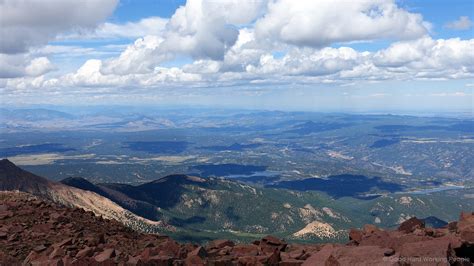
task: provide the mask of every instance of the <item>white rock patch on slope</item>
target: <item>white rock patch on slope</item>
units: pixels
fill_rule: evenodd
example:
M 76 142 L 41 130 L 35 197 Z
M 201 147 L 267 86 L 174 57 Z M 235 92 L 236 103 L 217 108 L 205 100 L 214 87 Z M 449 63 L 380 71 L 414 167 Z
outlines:
M 400 204 L 405 205 L 407 206 L 411 204 L 413 200 L 411 197 L 407 196 L 402 196 L 404 197 L 401 197 L 398 201 Z
M 307 238 L 315 236 L 315 237 L 322 238 L 331 238 L 336 236 L 336 232 L 334 228 L 330 225 L 329 224 L 317 221 L 313 221 L 305 226 L 304 228 L 298 231 L 293 234 L 294 237 L 303 238 Z

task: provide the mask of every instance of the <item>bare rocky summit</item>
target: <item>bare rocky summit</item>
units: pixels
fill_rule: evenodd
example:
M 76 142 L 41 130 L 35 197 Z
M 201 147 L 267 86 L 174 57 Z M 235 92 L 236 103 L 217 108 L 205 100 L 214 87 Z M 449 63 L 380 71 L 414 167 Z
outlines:
M 235 243 L 229 240 L 215 240 L 204 246 L 188 243 L 179 243 L 166 236 L 138 233 L 116 221 L 105 219 L 83 209 L 66 207 L 22 192 L 0 192 L 0 265 L 165 265 L 450 265 L 472 265 L 474 253 L 474 213 L 462 213 L 458 222 L 453 222 L 444 228 L 438 229 L 425 228 L 424 223 L 415 217 L 403 223 L 398 230 L 389 231 L 380 229 L 372 225 L 366 225 L 363 229 L 351 229 L 349 242 L 345 244 L 288 244 L 283 240 L 270 236 L 249 244 Z
M 159 221 L 152 221 L 137 215 L 122 207 L 109 199 L 94 192 L 65 185 L 59 182 L 55 182 L 26 171 L 18 167 L 10 161 L 3 158 L 0 162 L 0 191 L 22 191 L 65 206 L 74 207 L 86 210 L 108 219 L 119 221 L 123 224 L 138 230 L 142 228 L 152 226 L 158 228 L 164 228 L 172 230 L 170 226 Z

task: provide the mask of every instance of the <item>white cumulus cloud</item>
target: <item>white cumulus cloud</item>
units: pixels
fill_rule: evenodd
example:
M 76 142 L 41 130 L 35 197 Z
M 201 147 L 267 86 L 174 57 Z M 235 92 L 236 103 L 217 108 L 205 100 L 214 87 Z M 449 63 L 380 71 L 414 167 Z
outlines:
M 430 25 L 424 21 L 421 15 L 412 13 L 398 7 L 393 0 L 360 0 L 356 1 L 336 0 L 300 1 L 286 0 L 271 1 L 268 6 L 268 11 L 262 18 L 257 21 L 255 26 L 257 37 L 266 40 L 315 47 L 322 47 L 333 43 L 359 41 L 367 41 L 381 39 L 413 39 L 428 33 Z
M 458 20 L 450 22 L 445 25 L 446 28 L 457 30 L 468 30 L 472 28 L 472 22 L 469 17 L 465 16 L 461 16 Z
M 40 57 L 32 58 L 31 55 L 25 54 L 0 54 L 0 79 L 5 78 L 15 78 L 19 77 L 26 76 L 34 77 L 42 75 L 52 70 L 55 68 L 48 58 L 44 57 Z
M 110 15 L 116 7 L 118 0 L 103 0 L 99 1 L 89 0 L 32 0 L 28 1 L 4 0 L 0 2 L 0 36 L 2 40 L 0 43 L 0 53 L 19 53 L 26 52 L 30 47 L 45 44 L 57 35 L 66 31 L 81 28 L 89 28 L 94 27 Z
M 377 52 L 374 56 L 374 60 L 375 65 L 387 68 L 394 72 L 404 72 L 408 75 L 414 75 L 419 78 L 463 78 L 473 76 L 474 72 L 474 39 L 468 40 L 462 40 L 458 38 L 435 40 L 429 37 L 425 37 L 417 40 L 393 43 L 386 49 Z
M 134 39 L 149 35 L 162 35 L 168 22 L 168 19 L 159 17 L 147 17 L 135 22 L 117 23 L 106 22 L 99 25 L 93 29 L 84 29 L 59 35 L 57 39 L 64 40 L 99 39 L 118 39 L 123 38 Z
M 169 59 L 176 55 L 186 55 L 196 59 L 203 59 L 222 60 L 225 54 L 237 41 L 239 34 L 237 26 L 249 23 L 259 15 L 263 7 L 262 1 L 246 1 L 244 5 L 239 1 L 224 1 L 220 2 L 208 0 L 190 0 L 183 6 L 179 7 L 167 23 L 164 31 L 158 35 L 152 35 L 138 40 L 127 48 L 117 60 L 112 60 L 105 65 L 104 71 L 108 72 L 125 73 L 129 72 L 142 73 L 146 71 L 150 71 L 165 59 Z

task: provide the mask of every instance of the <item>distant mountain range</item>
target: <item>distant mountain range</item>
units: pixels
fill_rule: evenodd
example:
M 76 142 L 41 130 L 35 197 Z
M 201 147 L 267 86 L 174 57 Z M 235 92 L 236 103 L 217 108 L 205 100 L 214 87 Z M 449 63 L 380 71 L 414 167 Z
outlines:
M 22 119 L 28 121 L 36 121 L 56 119 L 72 119 L 76 116 L 63 112 L 54 110 L 46 109 L 10 109 L 0 108 L 0 118 L 4 117 L 10 119 Z

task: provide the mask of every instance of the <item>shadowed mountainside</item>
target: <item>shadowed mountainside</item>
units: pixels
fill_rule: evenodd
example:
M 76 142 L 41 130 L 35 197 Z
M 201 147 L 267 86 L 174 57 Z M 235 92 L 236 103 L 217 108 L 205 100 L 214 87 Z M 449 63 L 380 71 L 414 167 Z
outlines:
M 403 186 L 398 184 L 383 181 L 380 177 L 369 177 L 361 175 L 351 175 L 348 174 L 344 175 L 331 176 L 326 179 L 318 178 L 310 178 L 298 180 L 282 181 L 272 185 L 268 185 L 268 187 L 279 188 L 283 188 L 302 191 L 307 191 L 314 190 L 323 191 L 336 198 L 344 197 L 359 197 L 365 193 L 370 192 L 372 188 L 377 188 L 384 191 L 394 192 L 403 190 Z
M 42 195 L 47 193 L 54 185 L 54 183 L 44 178 L 35 175 L 29 172 L 23 170 L 12 163 L 8 159 L 4 159 L 0 161 L 0 190 L 7 191 L 15 190 L 24 191 L 36 195 Z
M 160 212 L 156 208 L 156 207 L 149 203 L 131 198 L 126 194 L 121 192 L 117 189 L 112 189 L 105 185 L 99 185 L 94 184 L 83 178 L 79 177 L 68 177 L 60 182 L 64 184 L 73 187 L 88 191 L 91 191 L 96 193 L 111 200 L 119 205 L 124 208 L 138 215 L 148 219 L 155 220 L 159 220 L 161 216 Z
M 129 185 L 125 184 L 113 183 L 93 184 L 84 178 L 78 177 L 67 178 L 61 181 L 63 184 L 85 190 L 91 191 L 108 198 L 117 203 L 121 206 L 139 215 L 149 219 L 158 220 L 161 216 L 161 212 L 157 210 L 157 207 L 165 209 L 169 209 L 177 204 L 182 196 L 186 191 L 185 185 L 197 184 L 203 187 L 207 186 L 206 180 L 201 178 L 184 175 L 170 175 L 151 182 L 136 186 Z

